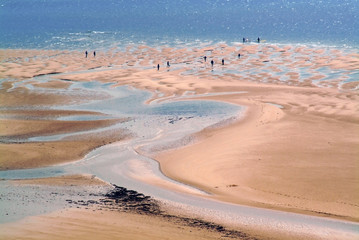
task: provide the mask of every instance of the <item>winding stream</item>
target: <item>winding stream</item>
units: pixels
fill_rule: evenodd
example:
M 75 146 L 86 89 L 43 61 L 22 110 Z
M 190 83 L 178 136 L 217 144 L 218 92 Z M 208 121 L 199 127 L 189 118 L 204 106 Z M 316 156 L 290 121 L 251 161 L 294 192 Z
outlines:
M 98 100 L 83 104 L 54 107 L 59 109 L 99 111 L 112 118 L 127 117 L 129 121 L 112 126 L 132 132 L 133 138 L 101 147 L 87 154 L 83 160 L 67 164 L 44 168 L 22 170 L 0 171 L 0 179 L 20 179 L 50 177 L 68 174 L 92 174 L 108 182 L 149 195 L 167 204 L 175 205 L 185 211 L 220 221 L 243 225 L 252 225 L 258 228 L 292 232 L 303 234 L 324 236 L 330 238 L 333 234 L 347 236 L 359 236 L 359 224 L 350 222 L 263 209 L 220 202 L 208 199 L 208 193 L 172 180 L 163 175 L 159 169 L 158 163 L 150 157 L 157 152 L 170 148 L 178 147 L 196 140 L 191 135 L 207 127 L 225 123 L 240 118 L 243 108 L 234 105 L 211 101 L 179 101 L 169 100 L 162 102 L 143 103 L 152 96 L 149 92 L 142 91 L 124 86 L 114 88 L 109 84 L 92 82 L 88 83 L 74 83 L 71 89 L 84 89 L 90 91 L 100 91 L 112 97 L 102 100 Z M 29 139 L 29 141 L 54 141 L 69 135 L 46 136 Z M 1 201 L 0 211 L 4 211 L 8 204 L 5 199 Z M 83 120 L 81 116 L 72 116 L 61 120 Z M 0 186 L 0 193 L 4 193 L 6 187 L 3 182 Z M 21 207 L 17 210 L 21 213 Z

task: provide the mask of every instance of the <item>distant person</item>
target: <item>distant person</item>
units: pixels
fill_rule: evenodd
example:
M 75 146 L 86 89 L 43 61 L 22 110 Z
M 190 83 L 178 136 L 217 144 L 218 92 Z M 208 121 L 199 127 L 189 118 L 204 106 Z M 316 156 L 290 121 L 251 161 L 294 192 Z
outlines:
M 94 50 L 93 55 L 95 58 L 96 56 L 96 52 Z
M 158 63 L 157 65 L 157 70 L 161 69 L 160 68 L 160 65 Z
M 243 37 L 243 43 L 247 42 L 246 41 L 246 38 Z
M 224 59 L 222 59 L 222 65 L 224 65 Z
M 241 55 L 242 54 L 238 53 L 238 57 L 240 60 Z
M 170 63 L 171 62 L 167 61 L 167 67 L 170 67 Z
M 88 55 L 88 51 L 85 51 L 85 56 L 87 59 Z
M 206 62 L 207 57 L 205 56 L 203 57 L 205 62 Z
M 215 61 L 211 60 L 211 65 L 213 69 L 214 63 L 214 62 Z
M 260 43 L 260 38 L 258 36 L 257 42 Z

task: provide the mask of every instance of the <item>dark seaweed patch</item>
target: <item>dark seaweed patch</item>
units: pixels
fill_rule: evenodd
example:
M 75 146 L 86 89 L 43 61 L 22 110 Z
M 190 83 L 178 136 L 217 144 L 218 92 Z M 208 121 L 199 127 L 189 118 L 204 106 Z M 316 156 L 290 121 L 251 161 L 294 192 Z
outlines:
M 197 218 L 193 218 L 180 216 L 169 214 L 161 210 L 160 204 L 157 200 L 138 192 L 114 185 L 114 188 L 102 196 L 105 197 L 97 201 L 92 200 L 84 201 L 79 201 L 65 200 L 70 204 L 75 204 L 79 206 L 90 206 L 88 205 L 96 206 L 100 209 L 107 209 L 111 211 L 132 212 L 139 214 L 143 214 L 156 216 L 164 218 L 173 223 L 189 227 L 205 229 L 211 231 L 220 233 L 222 238 L 253 240 L 258 239 L 243 232 L 228 229 L 221 225 Z

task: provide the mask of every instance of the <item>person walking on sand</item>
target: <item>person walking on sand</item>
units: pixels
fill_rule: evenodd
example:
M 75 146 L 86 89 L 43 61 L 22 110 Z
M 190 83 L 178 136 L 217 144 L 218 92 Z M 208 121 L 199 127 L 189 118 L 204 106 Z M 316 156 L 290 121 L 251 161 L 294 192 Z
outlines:
M 224 59 L 222 59 L 222 65 L 224 65 Z
M 260 38 L 258 36 L 257 42 L 260 43 Z
M 241 55 L 242 54 L 238 53 L 238 57 L 240 60 Z
M 205 62 L 206 62 L 207 57 L 205 56 L 203 57 Z
M 86 59 L 88 56 L 88 51 L 86 49 L 85 54 Z
M 159 72 L 160 67 L 159 63 L 158 65 L 157 63 L 157 69 Z
M 94 50 L 93 55 L 95 58 L 96 56 L 96 52 Z
M 214 62 L 215 61 L 211 60 L 211 65 L 213 69 L 214 63 Z
M 167 67 L 170 67 L 170 63 L 171 62 L 167 61 Z

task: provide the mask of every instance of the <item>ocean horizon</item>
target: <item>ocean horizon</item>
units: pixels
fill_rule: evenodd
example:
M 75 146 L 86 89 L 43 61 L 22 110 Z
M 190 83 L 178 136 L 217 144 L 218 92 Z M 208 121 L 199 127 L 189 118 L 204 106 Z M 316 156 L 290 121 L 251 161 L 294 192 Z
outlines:
M 305 0 L 291 1 L 287 0 L 277 1 L 261 1 L 257 0 L 235 1 L 231 0 L 213 1 L 204 0 L 194 1 L 187 0 L 175 1 L 159 1 L 135 0 L 131 1 L 117 0 L 106 0 L 100 1 L 90 0 L 0 0 L 0 48 L 6 49 L 15 48 L 74 50 L 95 49 L 99 50 L 123 47 L 129 44 L 140 44 L 152 46 L 166 45 L 171 46 L 204 46 L 222 42 L 229 44 L 240 43 L 245 38 L 254 43 L 260 37 L 262 43 L 281 44 L 295 44 L 318 45 L 349 48 L 357 48 L 359 44 L 359 23 L 357 14 L 359 10 L 359 0 L 343 0 L 315 1 Z

